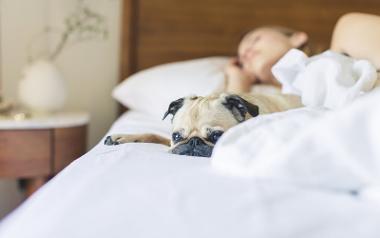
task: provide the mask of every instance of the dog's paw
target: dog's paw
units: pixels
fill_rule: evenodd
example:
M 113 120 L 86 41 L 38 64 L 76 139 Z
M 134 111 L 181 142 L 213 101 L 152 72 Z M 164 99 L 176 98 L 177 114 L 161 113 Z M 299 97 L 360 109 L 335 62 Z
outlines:
M 108 146 L 113 145 L 117 145 L 121 143 L 117 141 L 119 140 L 118 139 L 120 138 L 112 136 L 107 136 L 104 142 L 105 145 L 110 145 Z
M 142 138 L 139 138 L 142 136 L 136 135 L 110 135 L 112 136 L 107 136 L 104 142 L 105 145 L 117 145 L 125 143 L 134 143 L 143 142 Z

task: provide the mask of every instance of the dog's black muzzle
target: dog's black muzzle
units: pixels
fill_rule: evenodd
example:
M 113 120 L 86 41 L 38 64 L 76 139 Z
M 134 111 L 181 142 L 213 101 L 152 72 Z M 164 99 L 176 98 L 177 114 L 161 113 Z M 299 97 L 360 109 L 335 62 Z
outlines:
M 201 138 L 197 137 L 192 137 L 187 143 L 181 144 L 177 146 L 171 151 L 173 154 L 186 155 L 191 156 L 210 157 L 212 153 L 213 147 L 214 146 L 207 145 Z

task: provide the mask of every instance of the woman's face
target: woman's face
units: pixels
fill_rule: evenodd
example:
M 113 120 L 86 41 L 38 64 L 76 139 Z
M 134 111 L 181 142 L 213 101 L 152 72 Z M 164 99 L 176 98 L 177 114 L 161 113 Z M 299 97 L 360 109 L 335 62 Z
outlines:
M 289 37 L 278 31 L 274 29 L 266 28 L 260 28 L 247 34 L 240 43 L 238 48 L 238 52 L 239 60 L 243 68 L 243 71 L 250 75 L 251 75 L 260 79 L 271 77 L 271 67 L 289 50 L 293 47 L 290 37 Z

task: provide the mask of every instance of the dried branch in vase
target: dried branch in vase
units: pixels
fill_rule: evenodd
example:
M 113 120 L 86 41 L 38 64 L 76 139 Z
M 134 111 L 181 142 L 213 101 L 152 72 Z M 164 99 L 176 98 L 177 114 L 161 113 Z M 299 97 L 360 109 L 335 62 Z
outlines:
M 49 59 L 53 60 L 57 58 L 62 51 L 67 45 L 70 40 L 73 43 L 77 43 L 99 38 L 106 39 L 108 34 L 105 17 L 89 8 L 84 2 L 83 0 L 78 0 L 78 6 L 75 12 L 65 18 L 65 28 L 61 35 L 60 39 L 58 43 L 49 56 Z

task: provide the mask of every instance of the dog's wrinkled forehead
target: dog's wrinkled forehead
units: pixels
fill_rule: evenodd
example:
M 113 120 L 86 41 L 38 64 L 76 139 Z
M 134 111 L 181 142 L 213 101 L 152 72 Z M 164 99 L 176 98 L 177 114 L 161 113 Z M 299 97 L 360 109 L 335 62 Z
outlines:
M 245 120 L 247 114 L 253 117 L 258 115 L 258 107 L 246 101 L 238 95 L 228 94 L 215 94 L 204 97 L 200 96 L 191 96 L 178 99 L 172 102 L 164 116 L 164 120 L 169 114 L 173 115 L 172 121 L 174 128 L 178 125 L 184 125 L 196 127 L 204 125 L 223 125 L 227 127 L 233 126 Z
M 192 96 L 184 98 L 182 102 L 182 105 L 177 111 L 173 117 L 173 127 L 192 127 L 199 128 L 206 125 L 213 126 L 217 126 L 230 127 L 237 124 L 237 123 L 233 115 L 229 111 L 222 103 L 226 101 L 218 95 L 213 95 L 205 97 L 199 96 Z

